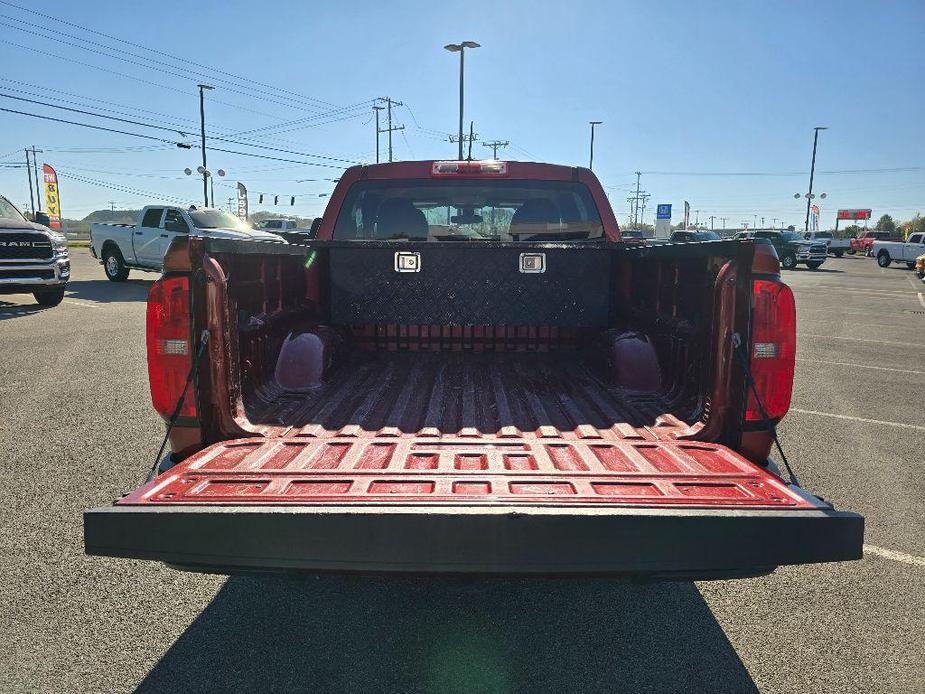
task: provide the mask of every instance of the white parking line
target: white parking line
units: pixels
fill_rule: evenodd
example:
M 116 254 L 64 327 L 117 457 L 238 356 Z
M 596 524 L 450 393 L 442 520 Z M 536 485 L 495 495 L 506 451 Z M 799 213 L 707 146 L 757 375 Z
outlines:
M 849 363 L 826 360 L 821 360 L 802 358 L 796 358 L 796 361 L 821 364 L 867 369 L 918 375 L 925 375 L 925 371 L 921 371 L 915 370 L 890 367 L 885 367 L 856 363 Z
M 102 308 L 102 307 L 91 303 L 77 300 L 65 299 L 63 302 L 72 305 L 80 306 L 82 307 L 96 309 Z
M 829 339 L 853 341 L 878 344 L 913 347 L 920 348 L 925 348 L 925 343 L 914 343 L 868 339 L 862 338 L 827 335 L 823 335 L 807 333 L 797 333 L 798 337 L 805 337 Z
M 863 550 L 865 554 L 870 554 L 895 561 L 901 562 L 925 568 L 925 557 L 921 557 L 904 553 L 873 545 L 863 544 Z
M 901 294 L 906 295 L 906 292 L 900 288 L 896 289 L 880 289 L 851 286 L 816 284 L 818 285 L 796 285 L 791 287 L 796 291 L 835 291 L 841 293 L 849 292 L 854 293 L 887 294 Z
M 925 426 L 896 422 L 871 419 L 839 414 L 795 408 L 791 408 L 790 412 L 852 421 L 908 429 L 925 432 Z

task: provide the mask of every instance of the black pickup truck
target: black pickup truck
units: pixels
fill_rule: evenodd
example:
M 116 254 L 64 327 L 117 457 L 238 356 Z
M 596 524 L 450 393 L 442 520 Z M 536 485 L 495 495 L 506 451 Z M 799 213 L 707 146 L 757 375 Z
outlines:
M 815 270 L 822 266 L 827 257 L 828 247 L 824 242 L 806 240 L 801 234 L 791 231 L 758 230 L 740 232 L 735 235 L 735 239 L 764 239 L 770 242 L 774 247 L 780 260 L 781 266 L 785 269 L 792 270 L 799 264 L 805 264 L 810 270 Z

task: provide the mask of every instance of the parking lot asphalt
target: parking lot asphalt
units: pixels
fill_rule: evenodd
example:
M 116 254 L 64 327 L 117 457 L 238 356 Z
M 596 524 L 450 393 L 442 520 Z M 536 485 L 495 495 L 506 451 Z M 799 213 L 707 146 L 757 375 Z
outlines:
M 127 284 L 111 284 L 84 248 L 73 250 L 73 281 L 61 306 L 40 310 L 28 295 L 0 297 L 0 692 L 370 691 L 500 691 L 921 692 L 925 687 L 925 286 L 902 266 L 881 269 L 868 258 L 829 259 L 819 272 L 800 269 L 785 274 L 798 303 L 798 356 L 793 408 L 780 429 L 782 443 L 804 487 L 866 517 L 866 556 L 861 562 L 785 568 L 758 579 L 698 583 L 638 584 L 607 580 L 480 580 L 370 577 L 228 578 L 178 572 L 158 564 L 83 556 L 82 511 L 106 504 L 142 481 L 160 442 L 164 427 L 149 405 L 144 341 L 145 298 L 154 275 L 133 272 Z

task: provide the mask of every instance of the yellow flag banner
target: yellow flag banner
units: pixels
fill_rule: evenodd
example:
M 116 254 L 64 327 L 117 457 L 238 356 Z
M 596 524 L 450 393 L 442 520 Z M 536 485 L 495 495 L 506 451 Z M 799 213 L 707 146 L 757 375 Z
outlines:
M 45 191 L 46 209 L 50 220 L 49 227 L 53 229 L 61 229 L 61 215 L 57 173 L 49 164 L 43 164 L 43 171 Z

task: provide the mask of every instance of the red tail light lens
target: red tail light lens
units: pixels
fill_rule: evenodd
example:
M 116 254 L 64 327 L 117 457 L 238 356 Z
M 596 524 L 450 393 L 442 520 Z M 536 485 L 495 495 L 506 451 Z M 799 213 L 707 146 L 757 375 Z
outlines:
M 164 277 L 154 283 L 149 292 L 147 308 L 147 330 L 146 334 L 149 380 L 153 405 L 156 411 L 166 418 L 172 415 L 177 402 L 184 390 L 192 362 L 192 344 L 190 326 L 190 289 L 188 276 Z M 197 415 L 194 395 L 190 387 L 180 410 L 180 416 L 193 417 Z
M 750 356 L 750 367 L 756 388 L 769 417 L 774 420 L 783 417 L 790 408 L 795 364 L 796 332 L 796 317 L 794 296 L 790 288 L 779 281 L 755 280 L 753 287 L 752 336 Z M 753 393 L 750 389 L 746 413 L 746 421 L 763 421 L 763 416 Z

